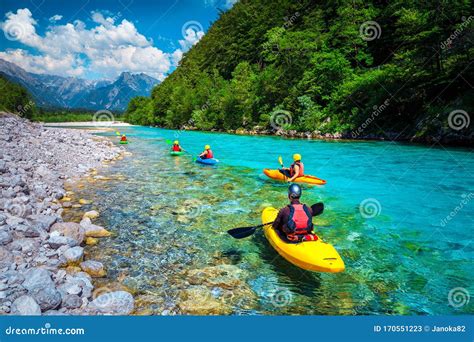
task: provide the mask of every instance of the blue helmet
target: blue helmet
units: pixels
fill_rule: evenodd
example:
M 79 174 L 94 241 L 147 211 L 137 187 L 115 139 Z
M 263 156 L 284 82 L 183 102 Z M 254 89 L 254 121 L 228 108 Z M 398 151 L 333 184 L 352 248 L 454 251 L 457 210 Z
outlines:
M 301 197 L 302 191 L 301 187 L 297 184 L 291 184 L 288 189 L 288 194 L 290 198 L 297 199 Z

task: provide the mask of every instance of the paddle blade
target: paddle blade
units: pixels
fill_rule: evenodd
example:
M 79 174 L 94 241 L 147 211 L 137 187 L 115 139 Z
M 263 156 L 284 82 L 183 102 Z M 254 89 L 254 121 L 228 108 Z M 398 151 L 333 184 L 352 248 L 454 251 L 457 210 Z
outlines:
M 320 202 L 320 203 L 313 204 L 311 207 L 313 215 L 313 216 L 317 216 L 321 214 L 324 210 L 324 204 Z
M 231 235 L 233 237 L 237 239 L 241 239 L 253 235 L 256 230 L 257 227 L 255 226 L 251 226 L 253 227 L 248 227 L 236 228 L 228 230 L 227 233 Z
M 172 142 L 172 141 L 168 139 L 167 138 L 165 142 L 167 143 L 165 144 L 170 144 L 171 146 Z
M 278 162 L 281 163 L 279 164 L 283 166 L 283 161 L 281 156 L 279 156 L 278 158 Z
M 116 135 L 118 135 L 119 137 L 120 133 L 121 132 L 116 131 L 116 133 L 115 131 Z

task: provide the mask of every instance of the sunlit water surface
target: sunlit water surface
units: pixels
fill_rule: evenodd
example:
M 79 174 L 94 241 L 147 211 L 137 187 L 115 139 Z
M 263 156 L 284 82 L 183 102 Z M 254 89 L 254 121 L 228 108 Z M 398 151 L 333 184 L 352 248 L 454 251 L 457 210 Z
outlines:
M 119 282 L 144 298 L 138 311 L 154 314 L 180 312 L 176 309 L 180 291 L 190 286 L 184 275 L 186 270 L 221 264 L 233 264 L 249 273 L 247 281 L 257 298 L 250 307 L 233 303 L 233 314 L 311 314 L 334 315 L 375 314 L 459 314 L 473 312 L 471 304 L 456 307 L 448 299 L 449 291 L 458 288 L 469 289 L 473 282 L 473 231 L 474 155 L 469 150 L 407 145 L 384 142 L 326 142 L 194 132 L 181 132 L 145 127 L 123 128 L 131 143 L 124 147 L 133 154 L 100 170 L 98 174 L 110 180 L 87 178 L 73 188 L 76 197 L 90 199 L 94 203 L 64 213 L 65 218 L 77 219 L 84 210 L 97 209 L 101 214 L 97 222 L 113 232 L 113 237 L 101 240 L 97 246 L 88 247 L 88 255 L 103 262 L 108 270 L 108 278 L 102 282 Z M 277 168 L 279 154 L 288 165 L 294 152 L 302 153 L 307 173 L 328 180 L 325 186 L 304 188 L 303 201 L 311 204 L 321 200 L 326 206 L 324 214 L 316 219 L 316 233 L 336 247 L 346 264 L 346 271 L 339 274 L 326 274 L 303 271 L 285 261 L 269 246 L 261 231 L 251 238 L 236 240 L 225 233 L 229 228 L 259 224 L 262 207 L 269 206 L 281 207 L 286 204 L 286 185 L 269 180 L 261 173 L 264 167 Z M 165 139 L 177 139 L 194 155 L 206 144 L 210 144 L 221 163 L 216 167 L 201 166 L 193 162 L 191 156 L 170 157 Z M 118 141 L 113 131 L 104 135 Z M 279 290 L 285 298 L 273 298 Z M 367 203 L 361 213 L 361 203 Z M 452 219 L 444 221 L 451 213 Z

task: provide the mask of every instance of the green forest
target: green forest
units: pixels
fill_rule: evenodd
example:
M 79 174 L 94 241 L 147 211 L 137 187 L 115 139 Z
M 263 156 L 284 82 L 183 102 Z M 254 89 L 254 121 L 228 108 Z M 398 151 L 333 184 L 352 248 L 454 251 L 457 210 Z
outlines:
M 6 78 L 2 75 L 0 75 L 0 90 L 1 94 L 0 99 L 0 111 L 10 112 L 26 118 L 32 118 L 37 111 L 36 106 L 29 93 L 21 86 L 13 83 Z
M 344 137 L 358 138 L 387 135 L 415 138 L 453 134 L 468 136 L 472 131 L 468 124 L 460 130 L 449 130 L 448 115 L 455 110 L 472 113 L 473 105 L 473 21 L 471 1 L 363 1 L 241 0 L 229 12 L 223 12 L 199 43 L 186 53 L 175 71 L 153 90 L 151 97 L 139 97 L 132 99 L 125 114 L 125 120 L 133 124 L 154 125 L 171 128 L 192 127 L 203 130 L 222 130 L 227 131 L 260 129 L 274 132 L 278 130 L 340 134 Z

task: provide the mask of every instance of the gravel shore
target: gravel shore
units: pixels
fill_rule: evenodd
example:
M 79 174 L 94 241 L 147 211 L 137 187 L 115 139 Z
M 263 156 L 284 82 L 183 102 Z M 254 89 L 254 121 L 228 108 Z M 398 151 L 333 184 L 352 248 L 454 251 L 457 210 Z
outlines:
M 94 136 L 87 132 L 75 129 L 49 128 L 0 111 L 0 314 L 28 315 L 101 314 L 130 314 L 134 308 L 134 298 L 126 291 L 95 291 L 92 278 L 106 276 L 106 271 L 100 262 L 93 260 L 84 260 L 84 247 L 88 239 L 105 238 L 110 235 L 106 229 L 91 223 L 100 214 L 94 211 L 85 213 L 81 223 L 63 222 L 61 215 L 64 207 L 70 206 L 64 184 L 84 175 L 98 167 L 105 161 L 119 157 L 124 151 L 105 138 Z

